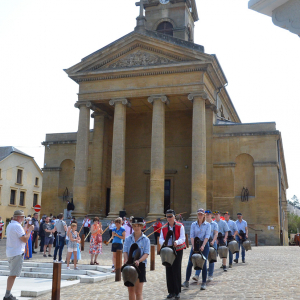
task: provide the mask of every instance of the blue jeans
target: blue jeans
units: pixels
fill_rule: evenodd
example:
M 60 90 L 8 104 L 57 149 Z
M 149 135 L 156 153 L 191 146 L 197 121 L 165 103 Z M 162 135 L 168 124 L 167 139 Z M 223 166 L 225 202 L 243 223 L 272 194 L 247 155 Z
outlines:
M 242 240 L 238 237 L 240 236 L 236 236 L 236 239 L 239 245 L 239 249 L 242 248 L 242 259 L 244 262 L 245 258 L 245 249 L 242 245 Z M 239 259 L 239 252 L 237 252 L 236 255 L 236 259 Z
M 190 281 L 189 280 L 191 276 L 192 270 L 193 265 L 192 264 L 191 258 L 193 250 L 193 248 L 191 248 L 191 250 L 190 254 L 186 271 L 186 281 Z M 207 273 L 207 262 L 205 261 L 202 271 L 202 283 L 206 283 Z M 209 244 L 208 242 L 205 246 L 203 253 L 203 255 L 207 258 L 208 258 L 209 248 Z M 196 275 L 199 276 L 201 271 L 202 270 L 196 270 Z
M 56 244 L 55 248 L 54 255 L 53 259 L 56 260 L 58 249 L 59 251 L 59 261 L 63 260 L 62 259 L 62 254 L 65 243 L 65 237 L 60 237 L 62 236 L 57 235 L 56 240 Z
M 228 249 L 229 255 L 229 265 L 232 265 L 233 260 L 233 256 L 232 252 Z

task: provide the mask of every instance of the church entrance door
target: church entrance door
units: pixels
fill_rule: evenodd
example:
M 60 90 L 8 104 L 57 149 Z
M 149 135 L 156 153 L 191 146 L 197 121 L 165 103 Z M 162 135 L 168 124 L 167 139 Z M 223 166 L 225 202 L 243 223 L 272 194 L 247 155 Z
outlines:
M 171 181 L 170 179 L 166 179 L 165 181 L 164 194 L 164 212 L 165 214 L 166 210 L 170 209 L 171 199 Z

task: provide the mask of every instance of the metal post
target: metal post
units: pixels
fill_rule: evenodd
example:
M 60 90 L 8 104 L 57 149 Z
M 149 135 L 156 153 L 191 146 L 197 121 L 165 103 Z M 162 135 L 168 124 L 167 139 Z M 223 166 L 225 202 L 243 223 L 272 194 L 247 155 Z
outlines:
M 255 245 L 258 246 L 258 236 L 256 232 L 255 237 Z
M 122 250 L 117 250 L 116 254 L 116 258 L 115 275 L 115 281 L 121 281 L 121 270 L 122 264 L 121 266 L 122 262 Z
M 61 280 L 61 263 L 53 263 L 53 273 L 52 290 L 52 295 L 51 300 L 60 300 L 60 296 Z
M 150 271 L 154 271 L 155 269 L 155 245 L 151 245 L 151 258 Z
M 160 251 L 161 247 L 159 241 L 159 237 L 157 237 L 157 255 L 160 255 Z
M 84 251 L 85 235 L 86 234 L 82 234 L 81 239 L 81 251 Z
M 188 234 L 185 234 L 186 238 L 186 247 L 189 248 L 189 245 Z

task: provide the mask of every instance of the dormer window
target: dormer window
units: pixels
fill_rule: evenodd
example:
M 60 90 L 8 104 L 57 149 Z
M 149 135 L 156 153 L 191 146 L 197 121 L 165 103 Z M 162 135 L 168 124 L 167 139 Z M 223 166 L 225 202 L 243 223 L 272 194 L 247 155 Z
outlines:
M 157 28 L 157 32 L 158 32 L 169 35 L 173 36 L 173 26 L 170 22 L 164 21 L 159 24 Z

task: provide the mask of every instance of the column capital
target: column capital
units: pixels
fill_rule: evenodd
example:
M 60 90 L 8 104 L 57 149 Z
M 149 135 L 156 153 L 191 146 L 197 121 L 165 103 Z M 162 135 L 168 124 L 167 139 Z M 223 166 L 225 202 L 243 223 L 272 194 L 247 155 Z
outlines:
M 93 118 L 99 117 L 103 116 L 108 118 L 111 119 L 111 116 L 110 116 L 104 111 L 97 110 L 95 111 L 91 114 L 92 119 Z
M 74 105 L 75 108 L 80 108 L 82 106 L 86 106 L 87 108 L 94 109 L 95 106 L 90 102 L 76 102 Z
M 148 98 L 148 102 L 153 104 L 154 100 L 160 100 L 167 105 L 170 103 L 169 98 L 168 100 L 167 96 L 163 95 L 152 95 Z
M 131 107 L 131 104 L 129 100 L 125 98 L 114 98 L 116 99 L 111 99 L 109 102 L 109 104 L 113 106 L 117 103 L 120 103 L 129 107 Z
M 189 94 L 188 96 L 188 100 L 193 101 L 195 97 L 199 97 L 205 100 L 209 100 L 209 96 L 208 93 L 207 93 L 204 91 L 199 91 L 201 92 L 193 93 Z

